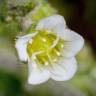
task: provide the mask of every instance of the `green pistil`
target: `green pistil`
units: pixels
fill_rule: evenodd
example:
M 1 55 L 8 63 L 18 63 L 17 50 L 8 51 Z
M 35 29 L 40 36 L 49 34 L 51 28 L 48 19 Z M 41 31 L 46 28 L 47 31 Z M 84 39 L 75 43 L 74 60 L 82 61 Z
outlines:
M 27 46 L 27 50 L 29 57 L 32 57 L 33 54 L 36 54 L 36 56 L 35 59 L 34 59 L 37 64 L 47 65 L 50 64 L 55 63 L 61 55 L 61 52 L 63 48 L 64 41 L 60 39 L 58 40 L 57 44 L 53 47 L 51 49 L 51 47 L 54 43 L 55 39 L 56 41 L 58 37 L 53 32 L 47 31 L 38 31 L 37 35 L 32 38 L 28 43 Z M 37 53 L 40 52 L 42 53 L 37 54 L 35 53 Z

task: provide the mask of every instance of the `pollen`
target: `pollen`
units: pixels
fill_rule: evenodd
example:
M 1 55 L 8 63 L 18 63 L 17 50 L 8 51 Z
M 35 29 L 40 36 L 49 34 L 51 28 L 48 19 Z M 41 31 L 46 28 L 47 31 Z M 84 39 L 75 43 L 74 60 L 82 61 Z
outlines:
M 41 39 L 43 40 L 41 41 L 46 42 L 46 39 L 44 38 Z
M 46 31 L 38 31 L 38 34 L 33 37 L 32 38 L 27 44 L 27 52 L 30 58 L 32 58 L 33 55 L 35 55 L 35 59 L 34 57 L 33 59 L 36 63 L 37 64 L 48 66 L 50 64 L 52 64 L 56 62 L 57 60 L 58 62 L 58 59 L 61 55 L 61 51 L 63 50 L 64 40 L 60 39 L 58 36 L 57 38 L 57 36 L 54 32 Z M 54 44 L 55 39 L 56 41 L 57 39 L 58 38 L 59 38 L 58 42 L 55 42 L 57 44 Z M 54 47 L 50 47 L 53 45 L 55 45 Z
M 32 44 L 32 38 L 29 42 L 29 44 Z

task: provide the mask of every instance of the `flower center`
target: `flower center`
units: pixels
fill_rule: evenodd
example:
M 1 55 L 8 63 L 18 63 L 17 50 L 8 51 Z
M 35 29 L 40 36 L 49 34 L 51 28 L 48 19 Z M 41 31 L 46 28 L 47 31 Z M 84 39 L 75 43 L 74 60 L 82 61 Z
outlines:
M 64 42 L 63 40 L 56 36 L 56 34 L 52 32 L 48 31 L 38 31 L 37 35 L 35 36 L 28 42 L 27 46 L 27 50 L 29 57 L 30 57 L 35 60 L 36 64 L 40 64 L 47 65 L 54 63 L 59 59 L 57 58 L 61 56 L 61 52 L 63 48 Z

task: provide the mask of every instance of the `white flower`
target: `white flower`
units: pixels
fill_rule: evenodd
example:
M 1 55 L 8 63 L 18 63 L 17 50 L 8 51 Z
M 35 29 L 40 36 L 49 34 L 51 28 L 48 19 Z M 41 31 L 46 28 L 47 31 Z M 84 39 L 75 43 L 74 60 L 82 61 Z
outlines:
M 78 34 L 74 32 L 67 28 L 65 21 L 63 17 L 59 15 L 52 15 L 54 16 L 50 16 L 43 19 L 37 24 L 36 31 L 33 33 L 20 37 L 16 40 L 16 48 L 18 52 L 18 55 L 21 61 L 27 61 L 28 63 L 28 68 L 29 72 L 28 81 L 29 84 L 39 84 L 44 82 L 51 78 L 57 81 L 63 81 L 71 79 L 75 73 L 77 69 L 77 63 L 75 57 L 75 56 L 80 50 L 83 46 L 84 42 L 83 38 Z

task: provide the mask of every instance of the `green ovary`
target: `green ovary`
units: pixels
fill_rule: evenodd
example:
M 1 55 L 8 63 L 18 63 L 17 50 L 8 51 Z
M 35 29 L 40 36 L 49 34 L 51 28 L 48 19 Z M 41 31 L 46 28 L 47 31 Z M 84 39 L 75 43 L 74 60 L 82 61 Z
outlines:
M 37 64 L 41 64 L 46 65 L 54 63 L 59 59 L 57 58 L 61 56 L 61 54 L 60 54 L 63 48 L 64 41 L 60 39 L 59 38 L 57 44 L 53 47 L 51 49 L 51 47 L 56 39 L 57 39 L 57 37 L 54 33 L 47 31 L 38 31 L 37 35 L 32 38 L 28 43 L 27 46 L 27 50 L 29 57 L 32 57 L 33 54 L 40 52 L 38 55 L 37 53 L 34 59 L 36 63 Z

